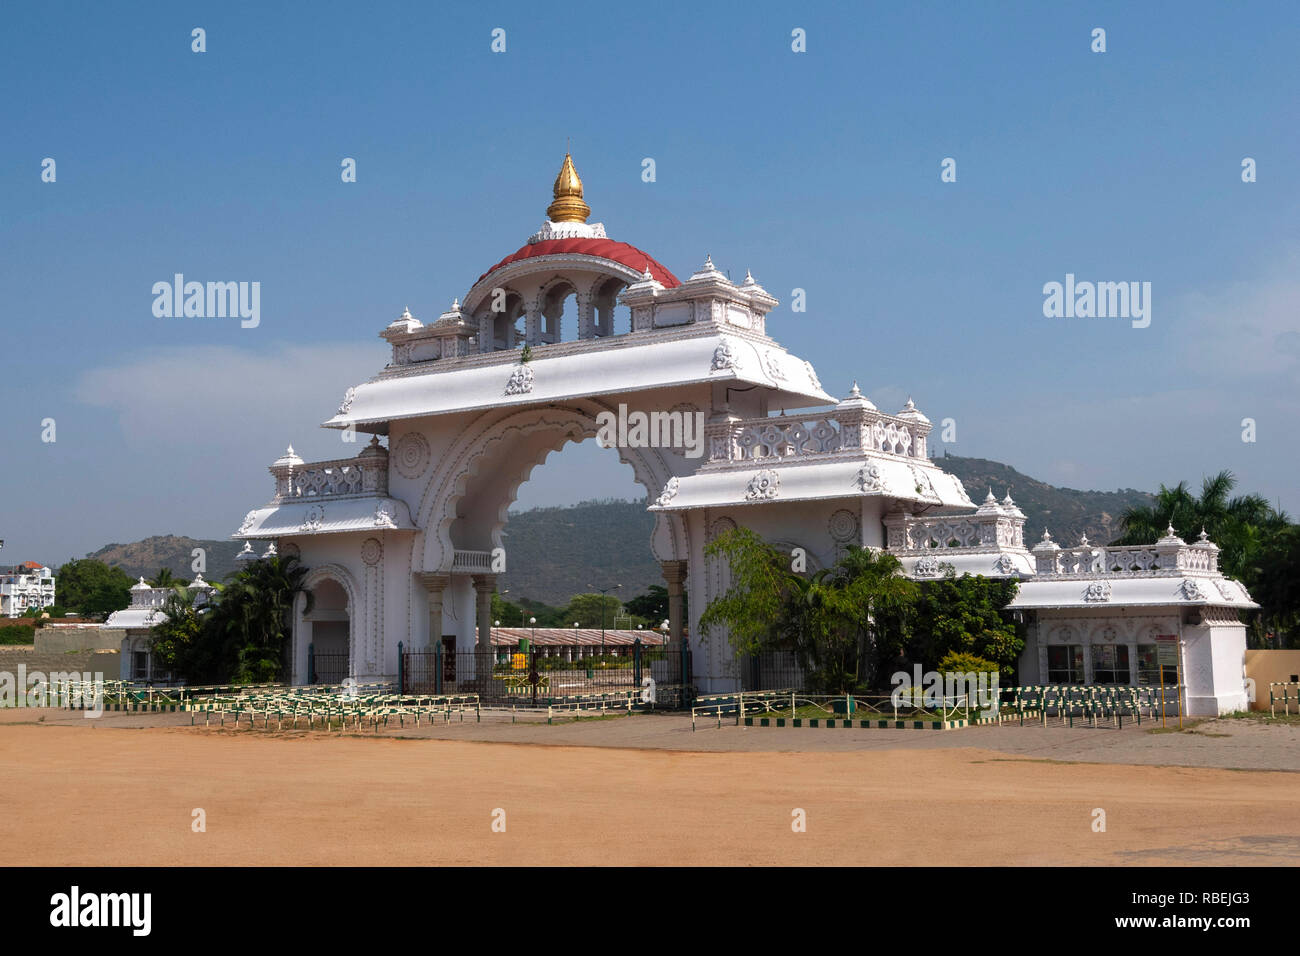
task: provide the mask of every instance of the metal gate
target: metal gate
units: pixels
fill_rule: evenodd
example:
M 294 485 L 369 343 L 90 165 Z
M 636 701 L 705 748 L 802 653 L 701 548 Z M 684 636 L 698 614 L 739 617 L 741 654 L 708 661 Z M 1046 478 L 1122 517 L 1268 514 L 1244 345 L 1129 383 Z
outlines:
M 636 702 L 663 708 L 689 707 L 693 696 L 692 663 L 689 645 L 645 646 L 637 641 L 625 655 L 572 656 L 582 652 L 562 648 L 513 645 L 455 651 L 436 644 L 432 651 L 402 651 L 399 677 L 402 693 L 458 694 L 475 693 L 486 702 L 520 705 L 539 705 L 579 696 L 633 694 Z
M 350 664 L 348 652 L 329 652 L 321 653 L 315 652 L 314 645 L 308 644 L 308 683 L 332 685 L 342 683 L 349 675 Z

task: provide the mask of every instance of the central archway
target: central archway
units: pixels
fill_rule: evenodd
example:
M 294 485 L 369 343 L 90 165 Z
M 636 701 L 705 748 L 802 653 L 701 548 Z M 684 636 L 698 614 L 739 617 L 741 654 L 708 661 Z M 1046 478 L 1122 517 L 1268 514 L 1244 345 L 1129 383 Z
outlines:
M 568 443 L 595 440 L 598 433 L 597 415 L 604 411 L 615 413 L 616 408 L 594 399 L 582 399 L 561 405 L 484 413 L 471 423 L 447 455 L 438 463 L 421 498 L 417 525 L 423 529 L 413 540 L 412 568 L 418 573 L 452 573 L 456 551 L 489 551 L 503 547 L 501 534 L 518 491 L 536 466 Z M 617 447 L 619 459 L 632 467 L 635 479 L 651 500 L 659 496 L 674 473 L 665 449 Z M 659 513 L 651 541 L 651 550 L 658 562 L 685 560 L 690 550 L 686 524 L 678 514 Z

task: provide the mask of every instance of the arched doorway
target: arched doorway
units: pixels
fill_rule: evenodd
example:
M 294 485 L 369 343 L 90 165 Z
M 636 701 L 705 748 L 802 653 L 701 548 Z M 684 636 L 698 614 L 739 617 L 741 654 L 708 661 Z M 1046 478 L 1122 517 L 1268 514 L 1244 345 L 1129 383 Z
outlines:
M 300 601 L 299 624 L 299 643 L 305 648 L 305 657 L 302 683 L 337 684 L 356 674 L 352 653 L 351 608 L 348 591 L 339 580 L 327 575 L 313 575 L 317 580 L 309 585 L 311 608 L 304 612 L 306 601 Z

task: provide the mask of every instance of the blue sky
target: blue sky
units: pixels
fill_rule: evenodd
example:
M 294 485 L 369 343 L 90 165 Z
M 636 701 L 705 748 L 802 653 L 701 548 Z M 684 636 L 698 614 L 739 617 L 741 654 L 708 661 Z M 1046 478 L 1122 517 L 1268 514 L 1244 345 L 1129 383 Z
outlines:
M 1225 468 L 1294 512 L 1300 334 L 1300 213 L 1297 195 L 1300 4 L 1085 4 L 520 4 L 186 3 L 9 5 L 0 22 L 0 307 L 3 311 L 0 522 L 6 560 L 62 561 L 107 543 L 166 533 L 223 538 L 272 491 L 265 467 L 291 441 L 308 460 L 353 452 L 315 425 L 387 359 L 376 333 L 405 306 L 429 320 L 538 228 L 569 138 L 593 218 L 685 277 L 709 254 L 738 279 L 747 267 L 780 301 L 768 331 L 815 367 L 830 392 L 845 395 L 852 381 L 890 412 L 910 394 L 931 419 L 957 421 L 952 453 L 999 459 L 1041 479 L 1078 488 L 1153 487 Z M 150 287 L 179 271 L 194 279 L 260 281 L 263 319 L 255 330 L 228 319 L 155 319 Z M 640 492 L 610 451 L 572 446 L 534 474 L 518 504 L 529 506 Z M 1081 279 L 1152 282 L 1152 322 L 1044 318 L 1042 286 L 1071 272 Z M 340 182 L 341 158 L 357 159 L 358 182 Z M 190 52 L 192 28 L 207 30 L 207 53 Z M 957 159 L 957 182 L 940 182 L 942 158 Z M 807 312 L 789 311 L 793 288 L 807 289 Z M 1257 160 L 1258 182 L 1241 182 L 1242 158 Z M 1090 51 L 1092 28 L 1107 30 L 1107 52 Z M 791 52 L 793 28 L 807 30 L 807 53 Z M 506 29 L 506 53 L 489 51 L 494 27 Z M 657 182 L 641 182 L 642 158 L 656 159 Z M 57 160 L 57 182 L 41 182 L 43 158 Z M 1241 441 L 1243 417 L 1257 421 L 1257 442 Z M 44 418 L 56 420 L 57 442 L 40 441 Z

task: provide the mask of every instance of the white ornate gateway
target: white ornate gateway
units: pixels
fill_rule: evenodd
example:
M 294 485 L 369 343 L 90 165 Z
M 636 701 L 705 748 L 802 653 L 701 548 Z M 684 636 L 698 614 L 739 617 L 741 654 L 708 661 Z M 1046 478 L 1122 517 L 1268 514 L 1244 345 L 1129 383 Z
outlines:
M 813 563 L 829 564 L 846 544 L 897 549 L 914 576 L 938 575 L 941 562 L 979 573 L 1030 577 L 1036 570 L 1022 540 L 1024 517 L 1009 499 L 975 508 L 958 480 L 940 470 L 926 455 L 930 422 L 910 401 L 895 414 L 883 413 L 854 387 L 841 401 L 823 390 L 811 364 L 793 355 L 767 334 L 767 315 L 778 303 L 749 275 L 734 284 L 709 259 L 683 282 L 638 248 L 608 238 L 602 224 L 588 224 L 581 181 L 566 154 L 545 224 L 520 249 L 493 265 L 435 321 L 425 325 L 406 310 L 379 333 L 392 346 L 392 361 L 370 381 L 344 389 L 337 413 L 323 425 L 375 436 L 355 459 L 307 463 L 290 451 L 270 466 L 276 482 L 273 501 L 245 516 L 235 538 L 273 539 L 282 553 L 296 551 L 345 605 L 350 672 L 363 681 L 395 674 L 399 640 L 408 649 L 426 649 L 432 633 L 462 649 L 489 646 L 495 550 L 502 547 L 508 507 L 534 467 L 564 444 L 597 436 L 600 413 L 617 414 L 619 405 L 651 415 L 699 415 L 704 421 L 704 455 L 692 458 L 685 447 L 618 447 L 658 516 L 651 543 L 668 585 L 672 640 L 682 640 L 682 593 L 689 590 L 695 682 L 703 691 L 734 687 L 737 669 L 725 638 L 699 636 L 698 614 L 725 585 L 725 569 L 706 566 L 702 549 L 718 531 L 743 523 L 770 540 L 805 549 Z M 294 680 L 304 680 L 314 626 L 337 631 L 338 615 L 295 621 Z

